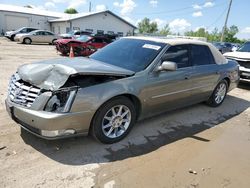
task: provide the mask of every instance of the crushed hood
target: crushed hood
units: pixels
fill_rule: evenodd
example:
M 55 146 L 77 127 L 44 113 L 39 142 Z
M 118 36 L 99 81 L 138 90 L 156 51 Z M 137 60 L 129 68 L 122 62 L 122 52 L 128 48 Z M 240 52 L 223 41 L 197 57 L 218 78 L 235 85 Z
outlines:
M 246 61 L 250 61 L 250 52 L 241 52 L 238 51 L 234 52 L 230 52 L 223 54 L 226 58 L 229 58 L 237 60 Z
M 94 60 L 82 57 L 70 59 L 71 58 L 64 58 L 48 60 L 30 64 L 26 64 L 19 67 L 17 71 L 21 79 L 31 84 L 43 89 L 52 90 L 56 90 L 63 86 L 70 76 L 75 75 L 99 75 L 122 76 L 130 76 L 134 74 L 134 72 L 126 69 Z
M 81 42 L 81 41 L 73 39 L 58 39 L 57 42 L 63 44 L 67 44 L 69 42 Z

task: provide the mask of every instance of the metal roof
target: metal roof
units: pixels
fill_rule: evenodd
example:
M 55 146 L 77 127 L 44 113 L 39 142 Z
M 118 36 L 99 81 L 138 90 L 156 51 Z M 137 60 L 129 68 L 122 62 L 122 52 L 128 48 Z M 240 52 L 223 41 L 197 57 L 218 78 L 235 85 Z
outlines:
M 117 18 L 134 28 L 136 28 L 136 26 L 135 26 L 119 16 L 108 10 L 102 11 L 92 12 L 86 13 L 68 14 L 58 12 L 54 12 L 45 10 L 43 10 L 36 8 L 30 8 L 18 6 L 4 4 L 0 4 L 0 11 L 14 12 L 21 13 L 45 16 L 59 18 L 57 19 L 49 20 L 49 22 L 59 22 L 68 21 L 81 18 L 99 14 L 103 13 L 107 13 L 112 15 Z
M 69 21 L 77 19 L 91 16 L 99 14 L 106 13 L 110 14 L 122 21 L 134 28 L 136 29 L 137 27 L 127 21 L 119 16 L 108 10 L 104 10 L 104 11 L 91 12 L 87 13 L 69 14 L 63 16 L 65 17 L 57 18 L 59 19 L 49 20 L 49 22 L 62 22 Z
M 48 11 L 47 10 L 43 10 L 36 8 L 30 8 L 18 6 L 4 4 L 0 4 L 0 11 L 14 12 L 21 13 L 37 15 L 47 16 L 50 17 L 59 18 L 64 16 L 65 15 L 64 13 Z

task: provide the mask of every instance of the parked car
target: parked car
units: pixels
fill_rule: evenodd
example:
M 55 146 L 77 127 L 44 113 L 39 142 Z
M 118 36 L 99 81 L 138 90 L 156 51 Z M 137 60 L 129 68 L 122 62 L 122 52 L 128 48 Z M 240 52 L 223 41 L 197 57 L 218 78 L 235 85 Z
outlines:
M 56 49 L 64 55 L 67 55 L 70 51 L 70 47 L 72 47 L 75 55 L 80 56 L 88 56 L 90 55 L 99 49 L 105 46 L 111 42 L 111 40 L 107 38 L 100 36 L 90 36 L 84 35 L 76 39 L 58 39 L 55 44 L 56 44 Z
M 214 42 L 213 45 L 223 54 L 227 52 L 231 52 L 233 47 L 230 43 L 218 42 Z
M 240 47 L 237 51 L 233 52 L 225 53 L 224 56 L 229 59 L 237 61 L 239 63 L 240 67 L 239 66 L 241 80 L 246 80 L 250 81 L 250 41 L 248 41 Z
M 26 34 L 17 34 L 14 39 L 15 41 L 20 42 L 25 44 L 38 43 L 47 43 L 54 44 L 58 37 L 57 35 L 49 31 L 43 30 L 36 30 Z
M 18 34 L 22 34 L 29 33 L 33 31 L 37 30 L 39 29 L 28 27 L 23 27 L 14 31 L 8 31 L 5 33 L 5 37 L 11 40 L 12 41 L 14 41 L 14 37 Z
M 236 43 L 232 43 L 233 46 L 232 49 L 233 52 L 238 50 L 241 46 L 240 44 Z
M 67 39 L 74 39 L 78 38 L 83 35 L 92 35 L 92 33 L 87 31 L 76 30 L 72 30 L 74 31 L 71 31 L 65 34 L 61 34 L 60 37 L 60 38 Z
M 239 78 L 238 63 L 232 60 L 227 60 L 209 43 L 185 39 L 167 39 L 140 37 L 125 37 L 114 42 L 93 54 L 88 58 L 81 57 L 75 58 L 62 58 L 24 65 L 20 66 L 15 74 L 11 77 L 6 102 L 6 108 L 12 118 L 28 131 L 40 137 L 48 139 L 54 139 L 87 134 L 90 132 L 96 139 L 104 143 L 112 143 L 117 142 L 124 138 L 132 128 L 137 120 L 170 110 L 205 101 L 212 107 L 216 107 L 222 104 L 228 92 L 237 86 Z

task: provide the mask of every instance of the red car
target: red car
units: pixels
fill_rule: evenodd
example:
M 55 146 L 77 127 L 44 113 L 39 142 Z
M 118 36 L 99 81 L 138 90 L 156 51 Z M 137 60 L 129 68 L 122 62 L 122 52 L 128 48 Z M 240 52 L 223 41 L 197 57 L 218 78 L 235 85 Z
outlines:
M 64 55 L 68 55 L 70 51 L 70 47 L 72 46 L 74 53 L 77 56 L 88 56 L 90 55 L 99 49 L 105 46 L 111 42 L 111 40 L 107 38 L 100 36 L 90 36 L 84 35 L 76 39 L 59 39 L 55 42 L 56 46 L 56 49 L 62 53 Z

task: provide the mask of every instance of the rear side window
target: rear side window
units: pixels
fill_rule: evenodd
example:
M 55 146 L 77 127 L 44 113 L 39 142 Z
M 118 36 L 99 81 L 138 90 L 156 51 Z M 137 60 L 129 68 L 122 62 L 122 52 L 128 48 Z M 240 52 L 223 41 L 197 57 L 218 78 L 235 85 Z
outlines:
M 206 65 L 210 64 L 214 64 L 214 59 L 209 48 L 207 46 L 201 45 L 191 45 L 191 57 L 193 66 Z
M 171 61 L 176 63 L 178 68 L 182 68 L 190 66 L 189 65 L 189 58 L 188 49 L 188 45 L 176 45 L 178 46 L 173 46 L 169 47 L 169 48 L 163 56 L 164 57 L 162 57 L 164 61 Z

